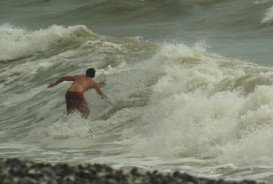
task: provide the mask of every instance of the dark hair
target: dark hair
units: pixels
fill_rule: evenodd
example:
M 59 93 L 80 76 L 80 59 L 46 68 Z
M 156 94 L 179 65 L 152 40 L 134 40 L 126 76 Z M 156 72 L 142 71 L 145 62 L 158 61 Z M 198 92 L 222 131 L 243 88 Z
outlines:
M 86 76 L 88 76 L 92 78 L 95 77 L 95 72 L 96 72 L 94 68 L 90 68 L 86 70 Z

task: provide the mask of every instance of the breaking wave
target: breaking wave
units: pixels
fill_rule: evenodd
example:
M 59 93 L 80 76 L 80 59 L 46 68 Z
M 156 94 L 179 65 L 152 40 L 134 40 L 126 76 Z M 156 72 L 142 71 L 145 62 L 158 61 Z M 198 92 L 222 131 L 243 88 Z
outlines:
M 35 54 L 47 51 L 51 49 L 65 47 L 70 46 L 79 42 L 82 42 L 82 38 L 87 37 L 93 33 L 84 26 L 72 26 L 66 27 L 54 25 L 46 29 L 42 29 L 33 31 L 28 31 L 24 29 L 15 27 L 8 25 L 0 25 L 0 61 L 3 61 L 20 59 L 31 56 Z

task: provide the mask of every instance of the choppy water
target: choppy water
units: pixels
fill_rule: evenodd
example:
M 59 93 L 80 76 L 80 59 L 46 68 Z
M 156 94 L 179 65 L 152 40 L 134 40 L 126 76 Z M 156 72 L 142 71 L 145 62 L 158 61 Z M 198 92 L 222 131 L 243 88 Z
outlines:
M 88 162 L 109 164 L 117 168 L 129 168 L 134 165 L 144 170 L 157 169 L 163 171 L 179 170 L 201 176 L 240 180 L 251 179 L 273 183 L 273 71 L 272 67 L 273 29 L 273 0 L 254 0 L 220 1 L 216 0 L 126 1 L 74 1 L 51 0 L 47 1 L 15 1 L 1 0 L 0 5 L 0 134 L 0 157 L 21 157 L 39 161 L 79 163 Z M 51 89 L 46 88 L 48 83 L 62 76 L 83 73 L 90 67 L 96 67 L 97 73 L 96 80 L 114 104 L 110 105 L 101 100 L 94 91 L 87 92 L 86 97 L 91 105 L 91 115 L 88 120 L 81 119 L 78 113 L 66 117 L 64 95 L 70 84 L 65 82 Z

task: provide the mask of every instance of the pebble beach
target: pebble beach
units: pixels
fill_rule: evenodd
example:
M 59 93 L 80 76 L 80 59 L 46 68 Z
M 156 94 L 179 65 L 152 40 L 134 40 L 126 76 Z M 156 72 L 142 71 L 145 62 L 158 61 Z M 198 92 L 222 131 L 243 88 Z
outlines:
M 107 165 L 101 164 L 88 164 L 72 166 L 64 163 L 61 163 L 53 165 L 48 163 L 42 163 L 18 159 L 16 158 L 9 159 L 2 159 L 0 162 L 0 184 L 39 184 L 37 183 L 45 184 L 63 184 L 65 183 L 70 184 L 74 183 L 83 184 L 93 184 L 97 183 L 102 184 L 254 184 L 259 183 L 251 180 L 235 181 L 227 181 L 220 179 L 216 179 L 201 178 L 177 171 L 172 173 L 161 173 L 157 171 L 153 171 L 144 173 L 139 171 L 136 167 L 128 171 L 117 170 Z

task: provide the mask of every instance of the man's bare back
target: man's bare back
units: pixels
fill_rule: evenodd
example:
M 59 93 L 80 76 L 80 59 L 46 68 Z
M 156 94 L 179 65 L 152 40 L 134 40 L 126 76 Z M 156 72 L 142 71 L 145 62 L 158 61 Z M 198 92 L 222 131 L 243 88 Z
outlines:
M 78 92 L 85 93 L 87 90 L 95 87 L 95 84 L 93 80 L 89 77 L 87 77 L 82 75 L 79 75 L 75 76 L 71 76 L 71 78 L 73 81 L 72 85 L 70 87 L 67 91 Z
M 96 91 L 101 97 L 102 98 L 107 100 L 107 96 L 102 92 L 98 84 L 92 79 L 95 75 L 95 71 L 93 68 L 89 68 L 86 72 L 86 75 L 65 76 L 60 78 L 56 81 L 48 85 L 48 89 L 64 81 L 73 81 L 72 85 L 69 87 L 65 95 L 66 99 L 67 110 L 68 114 L 74 112 L 75 109 L 79 110 L 82 114 L 82 117 L 86 118 L 88 117 L 90 113 L 90 109 L 88 104 L 84 97 L 84 93 L 88 90 L 91 89 L 95 89 Z

